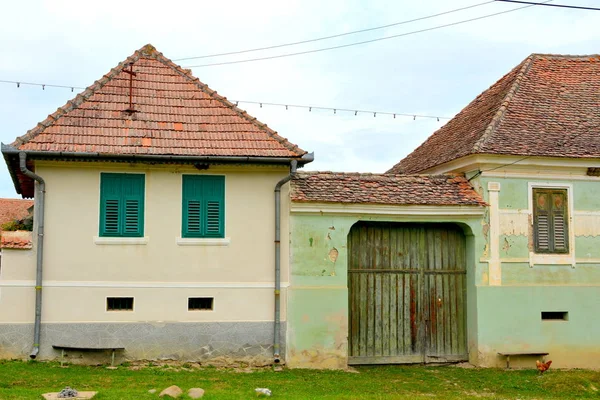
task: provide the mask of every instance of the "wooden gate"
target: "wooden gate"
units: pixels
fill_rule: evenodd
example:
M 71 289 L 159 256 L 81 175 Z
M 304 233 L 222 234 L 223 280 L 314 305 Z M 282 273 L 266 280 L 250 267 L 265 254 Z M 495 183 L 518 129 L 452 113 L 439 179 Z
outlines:
M 449 224 L 410 224 L 359 222 L 353 226 L 348 236 L 349 338 L 349 364 L 378 364 L 444 362 L 467 360 L 466 309 L 466 247 L 464 234 L 459 227 Z

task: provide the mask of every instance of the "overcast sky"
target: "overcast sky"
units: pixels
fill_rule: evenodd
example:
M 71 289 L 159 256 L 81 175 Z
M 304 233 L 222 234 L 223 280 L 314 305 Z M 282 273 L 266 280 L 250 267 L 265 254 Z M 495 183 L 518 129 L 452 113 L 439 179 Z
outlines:
M 477 0 L 359 0 L 187 1 L 169 2 L 105 0 L 101 2 L 54 0 L 2 2 L 0 17 L 0 79 L 71 86 L 88 86 L 146 43 L 151 43 L 167 57 L 173 59 L 242 50 L 310 39 L 395 23 L 481 3 Z M 453 26 L 362 45 L 298 56 L 238 64 L 192 68 L 193 74 L 220 94 L 232 99 L 356 109 L 451 117 L 531 53 L 600 54 L 600 12 L 536 6 L 509 13 Z M 383 172 L 409 153 L 446 121 L 433 119 L 350 113 L 256 106 L 240 103 L 241 107 L 305 150 L 315 152 L 316 160 L 306 168 L 316 170 Z M 77 94 L 66 89 L 20 86 L 0 83 L 0 141 L 10 143 Z M 353 35 L 266 51 L 177 62 L 185 66 L 270 56 L 341 45 L 425 29 L 520 7 L 515 4 L 491 2 L 484 5 L 434 18 Z M 18 197 L 3 161 L 0 170 L 0 197 Z M 600 0 L 556 0 L 552 3 L 600 7 Z

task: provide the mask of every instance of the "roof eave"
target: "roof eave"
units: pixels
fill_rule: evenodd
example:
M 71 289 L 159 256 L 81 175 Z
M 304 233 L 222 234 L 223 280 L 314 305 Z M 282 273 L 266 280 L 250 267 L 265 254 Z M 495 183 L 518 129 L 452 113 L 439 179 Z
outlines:
M 22 152 L 26 153 L 29 159 L 50 159 L 94 161 L 133 162 L 156 162 L 189 164 L 202 163 L 237 164 L 241 163 L 248 164 L 287 165 L 295 160 L 300 168 L 314 160 L 314 153 L 306 153 L 298 157 L 276 157 L 254 156 L 198 156 L 127 154 L 109 154 L 93 152 L 67 152 L 35 151 L 21 150 L 13 146 L 2 143 L 1 150 L 10 173 L 17 193 L 23 195 L 23 191 L 20 184 L 17 174 L 10 162 Z
M 11 162 L 11 155 L 13 158 L 15 154 L 9 150 L 14 148 L 1 142 L 1 150 L 9 172 L 14 186 L 17 193 L 18 194 L 22 195 L 22 191 L 16 174 L 12 167 Z

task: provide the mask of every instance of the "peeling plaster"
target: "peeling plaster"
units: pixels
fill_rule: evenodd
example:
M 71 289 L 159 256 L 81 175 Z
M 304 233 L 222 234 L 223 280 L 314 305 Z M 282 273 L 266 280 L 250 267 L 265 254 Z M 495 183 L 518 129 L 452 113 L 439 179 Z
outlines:
M 507 254 L 511 246 L 507 238 L 504 238 L 504 242 L 502 247 L 502 251 L 503 249 Z
M 527 236 L 529 232 L 529 226 L 530 222 L 528 213 L 514 213 L 506 214 L 500 213 L 500 234 L 503 235 L 523 236 Z
M 600 215 L 575 215 L 573 218 L 573 225 L 575 236 L 582 236 L 593 237 L 600 236 Z

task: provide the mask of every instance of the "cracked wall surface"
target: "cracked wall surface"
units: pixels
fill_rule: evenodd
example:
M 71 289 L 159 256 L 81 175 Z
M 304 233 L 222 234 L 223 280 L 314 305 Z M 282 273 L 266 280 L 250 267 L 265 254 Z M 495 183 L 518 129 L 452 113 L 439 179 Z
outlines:
M 184 361 L 202 361 L 219 360 L 226 363 L 244 362 L 259 365 L 270 364 L 272 360 L 273 322 L 212 322 L 210 323 L 78 323 L 42 324 L 40 353 L 38 358 L 42 360 L 57 359 L 61 354 L 60 350 L 53 349 L 51 345 L 59 345 L 77 347 L 125 347 L 121 358 L 127 360 L 151 360 L 168 359 Z M 0 358 L 27 358 L 32 347 L 33 331 L 33 324 L 0 324 Z M 83 361 L 95 362 L 98 356 L 87 352 L 72 352 Z M 285 323 L 282 323 L 282 348 L 285 348 Z

